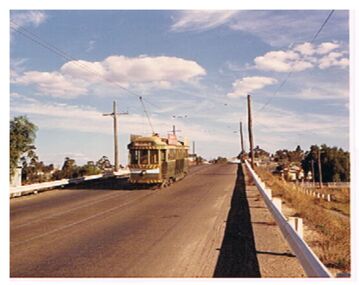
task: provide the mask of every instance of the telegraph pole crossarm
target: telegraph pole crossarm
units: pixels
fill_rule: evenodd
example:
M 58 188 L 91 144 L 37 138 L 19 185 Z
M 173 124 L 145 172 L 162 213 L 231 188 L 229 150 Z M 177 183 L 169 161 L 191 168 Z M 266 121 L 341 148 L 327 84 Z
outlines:
M 114 162 L 115 172 L 118 172 L 119 170 L 119 160 L 118 141 L 118 136 L 117 117 L 120 115 L 128 115 L 128 112 L 127 112 L 118 113 L 116 110 L 116 101 L 113 101 L 113 112 L 111 113 L 103 114 L 103 116 L 110 116 L 113 118 L 114 136 Z
M 173 127 L 171 131 L 167 131 L 170 132 L 172 132 L 173 135 L 176 135 L 177 132 L 181 132 L 181 130 L 176 130 L 176 128 L 174 124 Z

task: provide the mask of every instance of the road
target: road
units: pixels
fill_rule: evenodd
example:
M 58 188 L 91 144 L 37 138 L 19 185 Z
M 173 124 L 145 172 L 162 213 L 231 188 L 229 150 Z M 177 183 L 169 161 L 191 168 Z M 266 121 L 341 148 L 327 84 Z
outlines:
M 126 190 L 126 180 L 117 178 L 82 184 L 73 188 L 50 191 L 35 195 L 12 199 L 10 207 L 10 277 L 17 277 L 255 277 L 260 277 L 265 270 L 256 256 L 264 252 L 257 252 L 246 198 L 243 174 L 236 164 L 195 166 L 187 177 L 168 188 L 157 190 Z M 302 276 L 297 264 L 291 272 L 283 274 L 286 276 Z M 286 258 L 295 263 L 295 256 L 276 254 L 272 258 Z

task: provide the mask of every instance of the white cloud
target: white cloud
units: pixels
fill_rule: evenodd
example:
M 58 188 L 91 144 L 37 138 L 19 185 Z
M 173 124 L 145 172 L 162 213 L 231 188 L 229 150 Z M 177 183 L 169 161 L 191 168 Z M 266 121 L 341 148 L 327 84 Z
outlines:
M 24 26 L 31 25 L 37 27 L 41 24 L 45 22 L 47 18 L 47 16 L 44 12 L 40 11 L 27 11 L 25 12 L 13 12 L 11 15 L 11 21 L 16 24 L 14 24 L 15 29 L 19 27 L 17 26 Z
M 194 61 L 189 60 L 185 60 L 181 58 L 161 56 L 157 57 L 141 56 L 134 58 L 130 58 L 123 56 L 110 56 L 101 63 L 107 69 L 107 78 L 121 82 L 140 83 L 158 81 L 166 81 L 170 82 L 177 81 L 187 81 L 195 77 L 205 75 L 206 73 L 204 69 Z
M 72 98 L 88 93 L 91 88 L 96 88 L 96 86 L 107 85 L 110 83 L 116 83 L 126 87 L 133 87 L 145 90 L 151 88 L 168 88 L 175 83 L 190 83 L 197 80 L 206 74 L 206 70 L 194 61 L 175 57 L 160 56 L 156 57 L 142 56 L 131 58 L 123 56 L 111 56 L 100 62 L 91 62 L 82 60 L 66 62 L 59 71 L 49 72 L 28 71 L 21 74 L 14 74 L 12 81 L 17 84 L 28 85 L 34 85 L 41 94 L 57 97 Z
M 337 138 L 340 137 L 340 142 L 342 146 L 347 147 L 347 139 L 349 132 L 349 121 L 347 115 L 340 116 L 331 114 L 303 113 L 303 111 L 298 112 L 275 107 L 271 105 L 259 112 L 254 106 L 253 110 L 253 117 L 254 141 L 255 145 L 259 145 L 265 149 L 272 151 L 282 148 L 287 148 L 292 144 L 294 149 L 299 143 L 306 148 L 313 144 L 326 142 L 328 143 L 333 142 L 338 146 Z M 226 124 L 232 124 L 239 121 L 240 117 L 244 125 L 244 131 L 246 128 L 246 109 L 244 108 L 240 116 L 238 112 L 225 113 L 217 120 Z
M 322 10 L 318 11 L 312 10 L 267 10 L 265 11 L 257 10 L 255 11 L 242 11 L 229 23 L 229 27 L 234 30 L 237 30 L 257 36 L 265 42 L 273 46 L 287 46 L 296 42 L 301 42 L 312 38 L 316 30 L 321 26 L 329 11 Z M 329 36 L 332 38 L 338 35 L 347 34 L 349 29 L 348 24 L 348 11 L 341 11 L 337 10 L 333 15 L 330 20 L 326 25 L 326 28 L 321 31 L 321 37 Z
M 349 97 L 349 92 L 347 89 L 339 88 L 336 86 L 332 86 L 331 89 L 328 85 L 327 87 L 320 86 L 318 87 L 304 87 L 300 92 L 286 95 L 287 94 L 285 94 L 280 97 L 291 97 L 296 99 L 307 100 L 337 100 L 348 99 Z
M 233 92 L 227 94 L 228 97 L 234 97 L 245 96 L 249 93 L 253 92 L 253 91 L 261 89 L 269 85 L 275 84 L 278 81 L 275 79 L 270 77 L 266 77 L 255 76 L 251 77 L 246 77 L 237 80 L 232 84 L 234 89 Z
M 29 116 L 40 129 L 62 130 L 66 130 L 90 133 L 112 135 L 113 129 L 111 121 L 108 117 L 104 117 L 100 111 L 92 107 L 55 103 L 45 103 L 38 101 L 26 102 L 22 100 L 17 102 L 12 102 L 11 111 L 15 113 L 25 114 Z M 149 135 L 151 131 L 144 116 L 136 114 L 130 114 L 129 116 L 120 116 L 121 134 L 136 134 Z M 203 126 L 192 123 L 188 124 L 183 121 L 176 121 L 176 128 L 182 130 L 181 135 L 200 141 L 214 141 L 225 142 L 229 139 L 222 136 L 213 138 L 211 134 L 204 132 Z M 152 115 L 151 121 L 156 131 L 163 135 L 167 134 L 173 122 L 154 115 Z
M 295 46 L 293 50 L 296 51 L 297 51 L 304 55 L 313 55 L 315 53 L 315 49 L 313 45 L 314 44 L 308 43 L 310 42 L 306 42 L 302 44 L 300 44 Z
M 345 67 L 349 64 L 349 60 L 345 56 L 343 51 L 337 52 L 331 50 L 337 50 L 340 46 L 339 44 L 331 42 L 326 42 L 316 45 L 306 42 L 305 43 L 296 45 L 290 49 L 286 50 L 270 51 L 262 56 L 259 56 L 254 59 L 255 68 L 266 71 L 285 72 L 298 72 L 318 66 L 320 69 L 324 69 L 337 66 L 341 67 Z
M 27 85 L 35 85 L 41 94 L 56 97 L 69 98 L 73 98 L 86 93 L 87 89 L 79 81 L 77 85 L 75 81 L 65 77 L 63 74 L 56 72 L 49 72 L 27 71 L 29 72 L 24 72 L 21 76 L 17 76 L 12 82 L 16 84 Z
M 263 56 L 256 57 L 254 60 L 256 68 L 262 70 L 269 71 L 284 72 L 297 71 L 301 71 L 313 67 L 312 63 L 306 61 L 300 60 L 299 54 L 293 51 L 272 51 L 268 52 Z
M 260 39 L 273 46 L 287 46 L 296 42 L 300 42 L 311 39 L 315 33 L 315 29 L 320 27 L 330 11 L 320 10 L 321 11 L 312 10 L 251 10 L 196 10 L 194 11 L 183 11 L 177 12 L 173 18 L 172 31 L 202 31 L 215 28 L 219 26 L 223 26 L 259 37 Z M 348 11 L 341 11 L 337 10 L 326 25 L 326 29 L 321 30 L 321 37 L 329 36 L 332 38 L 343 34 L 348 33 Z M 300 32 L 297 31 L 300 26 Z
M 256 113 L 256 122 L 261 129 L 262 132 L 283 134 L 286 133 L 314 133 L 315 135 L 330 136 L 335 136 L 344 131 L 344 133 L 346 128 L 348 132 L 348 120 L 346 116 L 323 115 L 306 113 L 304 116 L 302 113 L 295 113 L 291 111 L 271 107 L 263 110 L 263 111 Z M 337 130 L 339 132 L 333 132 L 333 130 Z
M 238 13 L 238 11 L 214 10 L 196 10 L 192 11 L 183 11 L 179 12 L 171 27 L 171 31 L 201 31 L 210 29 L 226 24 L 232 20 Z
M 319 68 L 322 69 L 326 69 L 333 66 L 337 66 L 343 68 L 349 66 L 349 59 L 344 57 L 343 58 L 343 54 L 338 52 L 330 52 L 329 54 L 323 57 L 319 60 Z
M 316 52 L 320 54 L 326 54 L 335 49 L 339 48 L 340 45 L 337 43 L 329 42 L 325 42 L 321 44 L 318 47 Z

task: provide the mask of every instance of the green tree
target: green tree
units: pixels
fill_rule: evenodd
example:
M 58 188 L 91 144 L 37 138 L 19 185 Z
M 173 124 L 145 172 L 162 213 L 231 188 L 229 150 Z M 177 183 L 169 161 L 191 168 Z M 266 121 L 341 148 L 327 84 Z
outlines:
M 19 116 L 13 118 L 10 122 L 10 175 L 12 176 L 19 162 L 20 157 L 25 153 L 31 150 L 35 149 L 33 143 L 36 137 L 36 133 L 37 129 L 36 125 L 29 121 L 26 116 Z
M 96 163 L 96 167 L 103 171 L 107 170 L 112 168 L 111 162 L 109 160 L 107 156 L 102 156 Z
M 80 176 L 94 175 L 102 173 L 101 172 L 101 170 L 97 167 L 93 161 L 88 161 L 85 165 L 81 167 L 80 172 Z
M 343 150 L 343 149 L 335 147 L 330 147 L 324 144 L 320 148 L 320 157 L 322 172 L 322 178 L 323 182 L 339 182 L 341 181 L 346 182 L 350 181 L 350 156 L 349 152 Z M 314 172 L 314 177 L 315 181 L 319 181 L 318 153 L 319 149 L 318 145 L 311 145 L 310 150 L 305 153 L 304 158 L 302 162 L 302 166 L 306 174 L 307 173 L 312 170 L 312 162 L 313 160 Z
M 75 160 L 68 157 L 66 157 L 63 165 L 61 170 L 62 178 L 76 178 L 80 176 L 79 170 L 80 170 L 78 166 L 76 164 Z

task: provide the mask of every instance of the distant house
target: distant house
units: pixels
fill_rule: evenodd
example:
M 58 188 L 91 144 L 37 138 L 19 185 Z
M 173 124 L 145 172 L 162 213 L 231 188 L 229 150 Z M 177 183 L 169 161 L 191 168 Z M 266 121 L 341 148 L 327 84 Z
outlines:
M 285 180 L 294 182 L 295 181 L 303 181 L 305 177 L 304 174 L 302 167 L 294 164 L 290 164 L 290 165 L 284 168 L 283 171 L 283 175 L 285 179 Z
M 189 166 L 196 165 L 197 163 L 197 154 L 189 154 L 188 156 L 188 160 Z
M 266 151 L 262 149 L 258 146 L 255 146 L 257 147 L 253 149 L 254 157 L 254 159 L 257 165 L 264 163 L 266 164 L 267 163 L 270 161 L 270 154 Z M 249 153 L 249 157 L 251 157 L 251 153 Z

